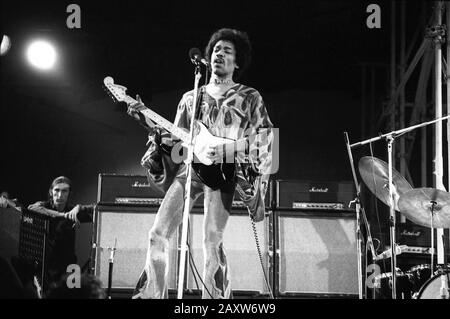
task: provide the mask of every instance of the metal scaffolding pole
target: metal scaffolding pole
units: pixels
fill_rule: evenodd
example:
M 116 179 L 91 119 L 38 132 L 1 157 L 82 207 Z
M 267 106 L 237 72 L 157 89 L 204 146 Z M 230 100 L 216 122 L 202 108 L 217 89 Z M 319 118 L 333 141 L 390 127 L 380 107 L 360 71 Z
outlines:
M 444 39 L 439 34 L 435 39 L 435 118 L 443 117 L 442 106 L 442 52 L 441 41 Z M 443 146 L 442 140 L 443 134 L 442 121 L 435 124 L 435 158 L 434 162 L 435 166 L 434 170 L 435 178 L 435 187 L 440 190 L 445 190 L 445 187 L 443 183 Z M 436 236 L 438 264 L 444 264 L 443 240 L 442 242 L 443 234 L 443 228 L 438 228 L 436 232 L 437 238 Z M 443 3 L 440 1 L 435 1 L 435 17 L 436 27 L 439 28 L 442 24 Z M 433 258 L 431 266 L 433 271 Z M 433 235 L 433 225 L 432 227 L 432 237 Z M 432 259 L 433 257 L 433 251 L 432 253 Z M 432 243 L 434 238 L 432 238 Z
M 406 31 L 405 20 L 405 3 L 403 0 L 400 4 L 400 73 L 402 77 L 405 72 L 405 63 L 406 65 L 405 56 L 405 35 Z M 399 152 L 400 172 L 402 176 L 407 176 L 406 172 L 405 143 L 405 138 L 401 138 L 399 142 Z M 400 94 L 400 100 L 399 107 L 400 105 L 399 120 L 399 127 L 404 129 L 405 125 L 405 87 L 402 87 Z M 406 217 L 402 214 L 400 214 L 400 223 L 406 223 Z
M 447 40 L 446 53 L 446 62 L 447 60 L 446 75 L 447 97 L 446 104 L 447 108 L 446 110 L 446 114 L 450 114 L 450 106 L 449 108 L 450 100 L 450 68 L 448 64 L 450 60 L 450 33 L 447 29 L 446 36 Z M 447 174 L 448 182 L 447 189 L 450 190 L 450 124 L 447 122 L 447 151 L 448 155 L 447 160 L 448 158 L 447 167 Z M 447 28 L 450 26 L 450 3 L 446 1 L 446 22 Z
M 389 126 L 390 130 L 395 130 L 395 118 L 396 110 L 395 110 L 397 103 L 398 98 L 398 94 L 396 94 L 396 75 L 397 71 L 396 64 L 396 2 L 392 0 L 391 5 L 391 38 L 390 43 L 391 41 L 390 47 L 391 51 L 390 62 L 390 69 L 391 75 L 390 80 L 390 89 L 391 105 L 387 107 L 390 108 L 390 115 Z M 393 158 L 393 167 L 395 167 L 395 155 Z
M 446 37 L 447 41 L 446 42 L 446 64 L 447 64 L 445 72 L 446 76 L 447 97 L 446 102 L 446 114 L 450 114 L 450 68 L 448 64 L 450 60 L 450 33 L 448 29 L 450 25 L 450 3 L 446 1 L 446 22 L 447 28 Z M 447 190 L 450 190 L 450 123 L 447 122 L 447 169 Z M 450 252 L 450 241 L 449 230 L 447 230 L 448 242 L 444 243 L 444 259 L 445 259 L 446 254 Z M 444 260 L 445 265 L 448 261 Z

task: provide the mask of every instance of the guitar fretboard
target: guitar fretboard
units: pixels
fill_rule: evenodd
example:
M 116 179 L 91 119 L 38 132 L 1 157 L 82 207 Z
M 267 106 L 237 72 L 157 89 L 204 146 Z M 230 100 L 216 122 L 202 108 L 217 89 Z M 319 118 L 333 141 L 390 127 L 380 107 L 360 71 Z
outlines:
M 159 115 L 155 112 L 145 107 L 141 107 L 138 111 L 145 115 L 145 116 L 149 118 L 154 122 L 173 134 L 174 135 L 181 139 L 182 141 L 187 143 L 189 140 L 189 134 L 161 116 Z M 127 103 L 136 103 L 137 101 L 131 97 L 127 96 Z
M 178 127 L 155 112 L 148 108 L 145 105 L 135 110 L 141 112 L 145 116 L 150 119 L 154 122 L 162 127 L 172 134 L 176 136 L 186 143 L 189 143 L 189 133 Z M 223 145 L 233 143 L 236 151 L 244 151 L 247 149 L 249 140 L 248 141 L 248 137 L 244 137 L 235 141 L 228 141 Z M 131 97 L 127 95 L 125 95 L 122 100 L 130 104 L 137 103 L 137 101 Z M 264 132 L 267 129 L 264 129 L 263 132 L 257 133 L 256 137 Z

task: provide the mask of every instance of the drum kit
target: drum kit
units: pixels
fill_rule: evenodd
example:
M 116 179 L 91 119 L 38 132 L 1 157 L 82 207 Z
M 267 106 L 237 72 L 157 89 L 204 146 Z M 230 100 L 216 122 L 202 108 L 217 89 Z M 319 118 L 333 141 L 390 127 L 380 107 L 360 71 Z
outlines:
M 405 272 L 396 267 L 396 273 L 395 278 L 397 295 L 400 291 L 403 298 L 426 299 L 449 299 L 450 269 L 450 264 L 445 263 L 441 265 L 434 266 L 434 228 L 450 228 L 450 193 L 432 188 L 414 188 L 393 168 L 392 173 L 393 204 L 395 211 L 399 212 L 415 224 L 431 228 L 431 264 L 416 265 Z M 390 207 L 390 196 L 388 172 L 388 164 L 382 160 L 369 156 L 365 156 L 360 159 L 358 168 L 362 179 L 368 188 L 377 198 Z M 381 295 L 390 295 L 386 290 L 392 289 L 392 272 L 383 273 L 375 277 L 374 288 L 379 288 Z M 374 261 L 390 257 L 390 249 L 380 255 L 374 256 Z M 403 251 L 399 245 L 395 251 Z

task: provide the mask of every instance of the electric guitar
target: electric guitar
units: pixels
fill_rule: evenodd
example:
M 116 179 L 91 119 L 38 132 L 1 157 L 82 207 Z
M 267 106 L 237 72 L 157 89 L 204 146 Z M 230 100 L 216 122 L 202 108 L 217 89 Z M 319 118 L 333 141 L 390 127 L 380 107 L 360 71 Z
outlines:
M 192 167 L 202 182 L 214 189 L 219 188 L 233 182 L 235 177 L 235 171 L 234 154 L 231 158 L 234 160 L 226 162 L 227 155 L 229 151 L 238 152 L 246 151 L 248 140 L 245 138 L 237 140 L 229 139 L 215 136 L 211 134 L 205 124 L 195 119 L 194 126 L 193 148 L 194 158 L 192 162 Z M 159 125 L 178 138 L 182 141 L 184 146 L 188 145 L 190 140 L 189 132 L 175 125 L 158 114 L 149 108 L 143 105 L 135 110 Z M 135 99 L 126 94 L 127 87 L 122 86 L 114 83 L 113 78 L 108 76 L 104 80 L 104 85 L 108 91 L 109 95 L 116 101 L 131 104 L 138 103 Z M 214 163 L 207 155 L 207 151 L 211 145 L 218 148 L 218 153 L 225 159 L 220 163 Z

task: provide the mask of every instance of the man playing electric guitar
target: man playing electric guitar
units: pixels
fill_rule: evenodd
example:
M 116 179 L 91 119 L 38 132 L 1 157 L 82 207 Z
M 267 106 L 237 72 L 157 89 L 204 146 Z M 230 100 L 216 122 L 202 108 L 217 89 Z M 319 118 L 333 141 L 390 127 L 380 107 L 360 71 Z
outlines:
M 217 137 L 237 140 L 249 135 L 255 135 L 264 129 L 266 138 L 255 140 L 250 138 L 248 149 L 231 155 L 233 171 L 231 179 L 217 187 L 210 187 L 208 181 L 193 172 L 191 191 L 191 208 L 197 198 L 204 192 L 204 240 L 205 264 L 203 276 L 203 298 L 231 298 L 230 275 L 223 243 L 223 235 L 231 208 L 235 189 L 250 212 L 250 217 L 256 222 L 263 220 L 265 212 L 264 199 L 272 161 L 272 125 L 261 96 L 257 90 L 235 82 L 248 66 L 251 59 L 251 46 L 246 33 L 231 29 L 220 29 L 212 35 L 206 48 L 205 55 L 210 62 L 212 73 L 209 83 L 199 89 L 198 112 L 195 118 L 205 125 L 211 134 Z M 150 180 L 163 189 L 166 193 L 149 234 L 148 249 L 146 263 L 135 290 L 133 298 L 168 298 L 167 276 L 169 240 L 182 221 L 186 166 L 174 159 L 172 149 L 178 140 L 168 132 L 156 126 L 138 111 L 143 105 L 138 97 L 136 103 L 130 103 L 128 113 L 140 121 L 150 132 L 150 146 L 140 163 L 146 168 Z M 179 128 L 189 129 L 192 116 L 193 90 L 184 94 L 179 103 L 174 123 Z M 205 157 L 215 165 L 231 157 L 224 153 L 222 147 L 212 144 L 206 151 Z

